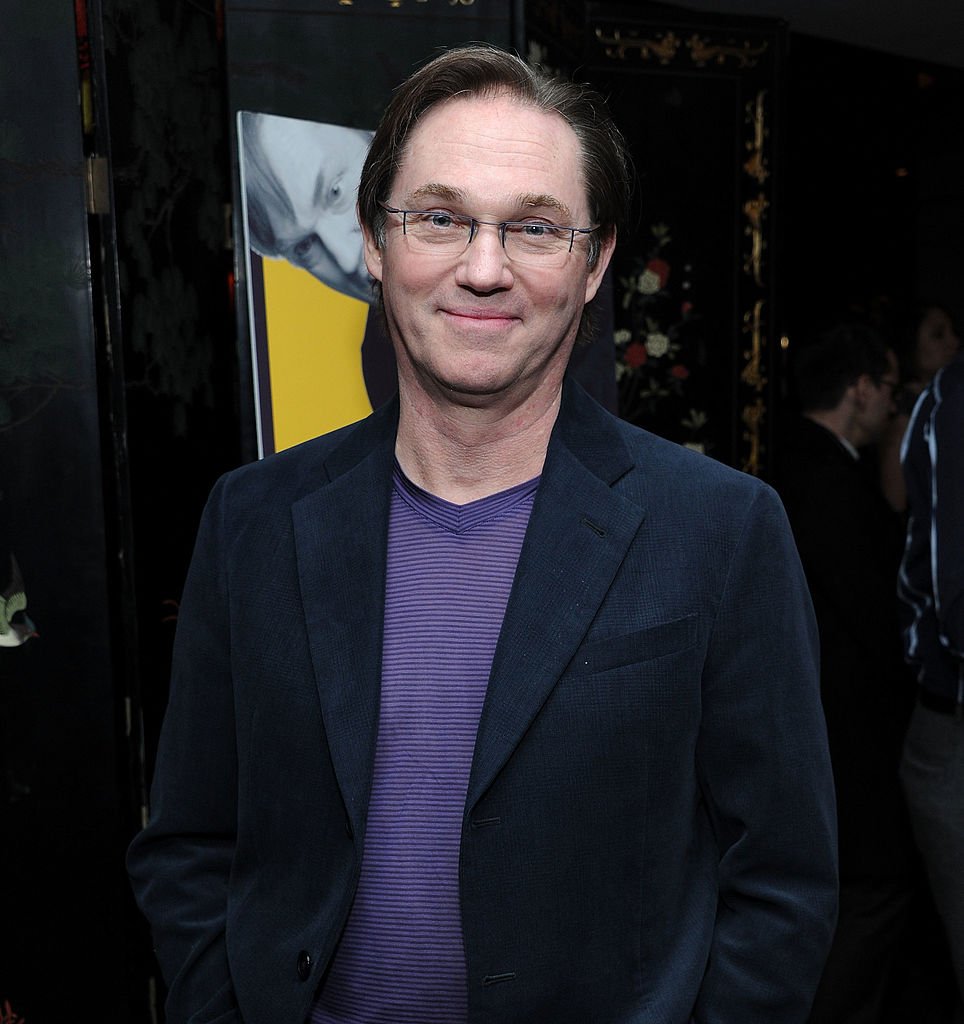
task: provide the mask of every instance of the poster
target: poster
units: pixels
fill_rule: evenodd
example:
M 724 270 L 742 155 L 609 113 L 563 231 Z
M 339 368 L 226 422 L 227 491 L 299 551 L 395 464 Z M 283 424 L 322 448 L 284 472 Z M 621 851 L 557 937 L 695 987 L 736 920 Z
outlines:
M 248 281 L 247 306 L 253 376 L 257 384 L 255 412 L 260 455 L 286 448 L 366 416 L 382 396 L 375 381 L 366 385 L 362 356 L 368 322 L 378 317 L 371 305 L 374 294 L 364 260 L 362 234 L 355 213 L 359 177 L 371 136 L 369 130 L 254 111 L 237 113 L 244 249 Z
M 395 361 L 376 309 L 362 259 L 360 229 L 354 221 L 355 193 L 367 143 L 395 86 L 442 48 L 479 40 L 522 50 L 520 2 L 493 0 L 227 0 L 225 15 L 229 105 L 234 127 L 236 168 L 235 237 L 238 321 L 242 363 L 242 415 L 246 414 L 244 394 L 252 395 L 244 445 L 249 458 L 261 457 L 361 418 L 395 393 Z

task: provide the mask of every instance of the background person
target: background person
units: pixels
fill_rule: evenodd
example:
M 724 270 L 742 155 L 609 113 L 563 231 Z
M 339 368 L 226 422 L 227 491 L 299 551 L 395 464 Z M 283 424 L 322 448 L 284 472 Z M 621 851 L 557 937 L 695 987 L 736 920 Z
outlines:
M 840 873 L 840 912 L 834 939 L 810 1018 L 812 1024 L 875 1024 L 883 1019 L 885 993 L 897 967 L 898 949 L 907 927 L 915 885 L 916 857 L 898 775 L 901 748 L 912 704 L 912 689 L 900 646 L 895 588 L 903 541 L 901 520 L 881 494 L 873 457 L 864 451 L 880 438 L 894 412 L 894 393 L 898 385 L 897 360 L 875 331 L 859 323 L 841 323 L 800 349 L 794 363 L 794 380 L 802 414 L 780 451 L 778 483 L 802 560 L 819 627 L 821 696 L 826 715 L 838 810 Z
M 964 527 L 964 357 L 960 353 L 948 366 L 937 372 L 915 407 L 902 449 L 909 513 L 906 545 L 900 572 L 899 591 L 905 653 L 918 681 L 918 697 L 905 743 L 901 773 L 917 842 L 922 854 L 938 910 L 946 929 L 959 991 L 956 1020 L 964 1020 L 964 882 L 960 871 L 964 858 Z
M 901 388 L 897 395 L 897 411 L 880 438 L 879 451 L 881 482 L 884 493 L 893 508 L 904 514 L 907 509 L 907 496 L 900 456 L 901 443 L 909 423 L 912 410 L 923 389 L 930 383 L 936 373 L 953 359 L 960 347 L 960 339 L 951 315 L 943 306 L 923 302 L 915 305 L 895 334 L 894 344 L 901 378 Z

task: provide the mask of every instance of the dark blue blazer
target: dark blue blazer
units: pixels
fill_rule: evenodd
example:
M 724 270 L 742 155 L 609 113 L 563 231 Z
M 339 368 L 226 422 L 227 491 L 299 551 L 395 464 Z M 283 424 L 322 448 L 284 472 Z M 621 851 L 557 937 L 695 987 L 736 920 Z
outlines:
M 804 1022 L 830 939 L 836 898 L 833 794 L 818 691 L 815 631 L 807 590 L 781 504 L 767 485 L 612 418 L 575 386 L 567 384 L 511 594 L 480 722 L 464 815 L 460 885 L 471 1024 L 686 1024 Z M 344 925 L 360 870 L 377 727 L 387 528 L 397 413 L 393 403 L 360 423 L 231 473 L 217 484 L 206 509 L 180 612 L 170 699 L 154 778 L 150 824 L 131 846 L 129 866 L 138 899 L 150 921 L 169 993 L 168 1020 L 301 1024 Z

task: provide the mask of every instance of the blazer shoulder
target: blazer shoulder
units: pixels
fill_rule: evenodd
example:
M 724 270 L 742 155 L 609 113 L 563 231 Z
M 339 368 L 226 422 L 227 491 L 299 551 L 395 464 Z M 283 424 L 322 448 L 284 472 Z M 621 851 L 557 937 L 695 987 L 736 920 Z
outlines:
M 724 464 L 711 457 L 660 437 L 641 427 L 626 422 L 605 409 L 573 382 L 567 382 L 562 413 L 562 440 L 578 458 L 625 494 L 636 494 L 647 501 L 655 497 L 666 496 L 687 500 L 693 496 L 715 494 L 747 505 L 760 490 L 769 490 L 768 486 L 758 479 Z
M 393 447 L 397 421 L 397 405 L 390 403 L 361 420 L 230 471 L 219 480 L 216 489 L 223 492 L 225 500 L 236 506 L 289 505 L 317 489 L 369 456 L 379 453 L 384 454 Z
M 660 490 L 672 494 L 677 501 L 712 500 L 745 508 L 762 492 L 772 492 L 772 488 L 762 480 L 725 464 L 705 454 L 660 437 L 644 429 L 623 423 L 623 430 L 627 445 L 633 456 L 636 475 L 649 491 Z

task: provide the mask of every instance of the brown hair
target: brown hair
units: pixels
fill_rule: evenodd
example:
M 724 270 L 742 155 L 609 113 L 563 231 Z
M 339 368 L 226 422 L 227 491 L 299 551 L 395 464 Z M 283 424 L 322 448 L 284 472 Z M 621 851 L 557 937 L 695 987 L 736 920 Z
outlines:
M 447 50 L 414 72 L 394 93 L 375 132 L 361 176 L 358 194 L 359 219 L 381 247 L 384 240 L 385 213 L 379 203 L 386 200 L 393 185 L 409 136 L 428 109 L 451 98 L 508 95 L 520 102 L 561 116 L 577 135 L 582 153 L 582 173 L 591 217 L 598 230 L 591 237 L 589 262 L 592 266 L 599 255 L 599 239 L 609 239 L 628 214 L 630 164 L 623 137 L 611 119 L 601 96 L 588 86 L 552 77 L 540 68 L 528 66 L 520 57 L 487 44 L 471 44 Z

